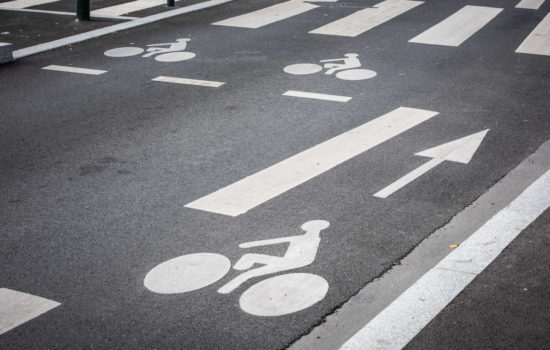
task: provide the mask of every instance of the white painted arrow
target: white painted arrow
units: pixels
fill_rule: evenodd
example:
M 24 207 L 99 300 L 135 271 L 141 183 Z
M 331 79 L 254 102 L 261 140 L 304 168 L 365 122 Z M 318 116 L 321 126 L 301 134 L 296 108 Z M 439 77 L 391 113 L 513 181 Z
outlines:
M 415 154 L 416 155 L 431 158 L 433 159 L 414 170 L 375 194 L 374 197 L 386 198 L 395 192 L 438 165 L 445 161 L 451 161 L 465 164 L 469 163 L 475 153 L 483 140 L 489 129 L 485 130 L 441 145 L 440 145 Z

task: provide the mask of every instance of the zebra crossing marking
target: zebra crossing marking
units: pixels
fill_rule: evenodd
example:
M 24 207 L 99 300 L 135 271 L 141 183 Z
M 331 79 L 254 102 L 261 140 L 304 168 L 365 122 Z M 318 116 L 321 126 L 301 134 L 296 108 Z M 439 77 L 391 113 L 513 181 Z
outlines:
M 450 46 L 457 47 L 483 27 L 499 14 L 504 8 L 498 8 L 479 6 L 475 6 L 467 5 L 442 21 L 410 40 L 409 42 L 435 45 Z
M 97 10 L 91 11 L 91 15 L 99 15 L 118 16 L 123 15 L 129 13 L 147 9 L 158 6 L 165 5 L 167 0 L 137 0 L 124 3 L 103 8 Z M 174 1 L 178 2 L 181 0 L 176 0 Z
M 353 158 L 425 121 L 435 116 L 438 112 L 405 107 L 400 107 L 386 114 L 319 144 L 221 189 L 185 205 L 186 207 L 235 217 L 245 213 L 259 205 L 284 193 L 348 160 Z
M 5 288 L 0 288 L 0 335 L 22 324 L 27 322 L 60 305 L 58 302 L 33 295 Z
M 532 9 L 536 10 L 537 9 L 543 4 L 545 0 L 522 0 L 514 7 L 517 8 L 528 9 Z
M 311 31 L 308 33 L 317 34 L 330 35 L 351 37 L 355 37 L 404 13 L 424 3 L 423 1 L 397 0 L 386 0 L 375 5 L 371 8 L 364 9 L 338 20 Z
M 59 1 L 60 0 L 12 0 L 14 1 L 3 2 L 5 3 L 0 3 L 0 7 L 5 8 L 20 9 L 35 6 L 46 4 Z
M 545 16 L 545 17 L 526 38 L 520 45 L 515 52 L 520 53 L 550 56 L 550 13 Z

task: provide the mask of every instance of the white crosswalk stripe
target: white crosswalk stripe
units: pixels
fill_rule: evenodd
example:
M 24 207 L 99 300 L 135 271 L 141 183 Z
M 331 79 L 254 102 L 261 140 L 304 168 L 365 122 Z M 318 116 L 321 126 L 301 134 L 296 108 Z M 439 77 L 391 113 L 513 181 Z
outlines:
M 518 8 L 527 9 L 537 9 L 543 4 L 545 0 L 522 0 L 514 7 Z
M 545 17 L 537 26 L 528 36 L 516 50 L 517 53 L 523 53 L 530 54 L 543 55 L 550 56 L 550 13 L 545 16 Z
M 127 2 L 122 4 L 116 5 L 111 6 L 91 11 L 91 15 L 99 15 L 118 16 L 123 15 L 129 13 L 147 9 L 158 6 L 166 5 L 166 0 L 137 0 L 135 1 Z M 174 0 L 179 1 L 181 0 Z
M 18 8 L 20 9 L 35 6 L 46 4 L 59 1 L 60 0 L 13 0 L 15 1 L 10 1 L 2 3 L 0 3 L 0 8 L 12 8 L 16 9 Z

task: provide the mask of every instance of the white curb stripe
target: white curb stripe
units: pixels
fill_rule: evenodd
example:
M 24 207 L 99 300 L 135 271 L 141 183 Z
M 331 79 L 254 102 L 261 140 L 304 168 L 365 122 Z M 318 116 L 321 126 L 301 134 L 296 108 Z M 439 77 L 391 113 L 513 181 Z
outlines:
M 67 66 L 54 65 L 50 65 L 45 67 L 41 69 L 48 70 L 75 73 L 93 75 L 99 75 L 108 72 L 104 70 L 100 70 L 83 68 Z
M 351 97 L 335 95 L 324 94 L 307 92 L 301 91 L 289 90 L 282 95 L 285 96 L 297 97 L 315 99 L 322 100 L 338 102 L 347 102 L 351 100 L 352 98 Z
M 374 349 L 397 350 L 405 346 L 449 303 L 480 273 L 530 224 L 550 206 L 550 171 L 547 171 L 512 202 L 493 217 L 459 246 L 423 276 L 342 346 L 340 350 L 367 350 Z
M 151 80 L 155 81 L 180 84 L 200 86 L 211 87 L 219 87 L 225 84 L 224 82 L 209 81 L 184 78 L 170 77 L 164 76 L 160 76 L 153 79 Z
M 0 335 L 60 305 L 60 303 L 47 299 L 33 295 L 12 290 L 5 288 L 0 288 Z

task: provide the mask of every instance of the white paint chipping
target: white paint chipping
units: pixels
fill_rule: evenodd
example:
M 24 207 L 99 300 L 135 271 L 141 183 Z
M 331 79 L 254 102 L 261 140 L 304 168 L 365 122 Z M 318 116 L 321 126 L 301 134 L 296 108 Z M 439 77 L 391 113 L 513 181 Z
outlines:
M 520 53 L 543 55 L 550 56 L 550 12 L 544 18 L 527 37 L 522 43 L 516 50 L 515 52 Z
M 536 10 L 537 9 L 543 4 L 545 0 L 522 0 L 514 7 L 518 8 L 527 9 L 532 9 Z
M 67 45 L 76 43 L 109 34 L 119 31 L 144 25 L 183 14 L 192 12 L 227 3 L 234 0 L 210 0 L 204 2 L 153 15 L 127 22 L 79 34 L 64 38 L 41 44 L 13 51 L 14 60 L 38 53 L 47 51 Z
M 0 288 L 0 335 L 24 323 L 31 320 L 52 309 L 60 305 L 60 303 L 37 296 L 5 288 Z
M 186 205 L 186 207 L 201 210 L 232 216 L 237 216 L 309 180 L 362 153 L 435 116 L 439 112 L 404 107 L 400 107 L 384 115 L 302 152 L 226 187 Z
M 401 349 L 411 340 L 449 303 L 511 243 L 521 232 L 550 206 L 550 171 L 547 171 L 510 204 L 493 217 L 463 243 L 423 276 L 342 346 L 340 350 L 352 350 L 379 349 L 396 350 Z
M 371 7 L 363 10 L 358 11 L 348 16 L 311 31 L 309 32 L 315 34 L 333 35 L 338 36 L 355 37 L 404 13 L 424 3 L 423 1 L 395 0 L 386 0 Z
M 279 4 L 231 18 L 213 23 L 213 25 L 227 26 L 243 28 L 257 28 L 283 20 L 319 7 L 318 5 L 314 5 L 300 0 L 291 0 Z
M 219 87 L 225 84 L 224 82 L 209 81 L 184 78 L 170 77 L 164 76 L 160 76 L 153 79 L 151 80 L 155 81 L 171 83 L 190 85 L 209 87 Z
M 435 45 L 450 46 L 457 47 L 483 27 L 499 14 L 504 9 L 500 8 L 467 5 L 439 23 L 410 40 L 409 42 Z
M 285 96 L 297 97 L 322 100 L 338 102 L 347 102 L 351 100 L 353 98 L 345 96 L 315 93 L 300 91 L 290 90 L 282 94 Z
M 114 16 L 118 16 L 133 12 L 147 9 L 158 6 L 166 5 L 166 0 L 135 0 L 137 1 L 132 1 L 95 10 L 91 11 L 91 15 Z M 179 2 L 181 0 L 175 0 L 175 2 Z
M 10 1 L 2 3 L 0 3 L 0 6 L 5 8 L 20 9 L 35 6 L 46 4 L 59 1 L 60 0 L 13 0 L 15 1 Z
M 93 75 L 98 75 L 106 73 L 108 71 L 103 70 L 91 69 L 68 66 L 54 65 L 50 65 L 45 67 L 41 69 L 48 70 L 75 73 Z

